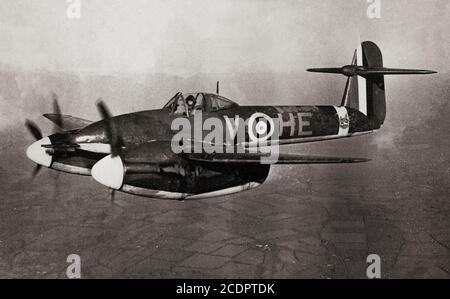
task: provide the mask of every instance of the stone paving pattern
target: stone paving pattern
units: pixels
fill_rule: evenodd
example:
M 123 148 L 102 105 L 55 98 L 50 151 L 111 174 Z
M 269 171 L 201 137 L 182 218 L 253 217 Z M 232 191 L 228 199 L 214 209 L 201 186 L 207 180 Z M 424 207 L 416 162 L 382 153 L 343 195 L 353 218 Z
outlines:
M 110 203 L 108 190 L 94 182 L 92 178 L 61 174 L 45 169 L 33 181 L 29 178 L 33 165 L 20 154 L 4 150 L 1 158 L 0 205 L 0 278 L 64 278 L 69 254 L 75 253 L 81 255 L 81 270 L 83 278 L 353 278 L 366 278 L 366 258 L 370 253 L 380 254 L 382 261 L 382 274 L 384 278 L 450 278 L 450 243 L 449 162 L 446 143 L 436 148 L 426 144 L 412 145 L 399 141 L 394 148 L 367 150 L 366 146 L 373 146 L 377 137 L 370 136 L 350 141 L 335 141 L 307 149 L 327 150 L 328 155 L 339 147 L 339 154 L 348 156 L 351 148 L 359 148 L 353 156 L 368 156 L 374 160 L 364 165 L 275 166 L 267 183 L 255 190 L 230 196 L 196 201 L 166 201 L 149 199 L 118 193 L 114 204 Z M 307 147 L 295 146 L 287 148 L 293 153 Z

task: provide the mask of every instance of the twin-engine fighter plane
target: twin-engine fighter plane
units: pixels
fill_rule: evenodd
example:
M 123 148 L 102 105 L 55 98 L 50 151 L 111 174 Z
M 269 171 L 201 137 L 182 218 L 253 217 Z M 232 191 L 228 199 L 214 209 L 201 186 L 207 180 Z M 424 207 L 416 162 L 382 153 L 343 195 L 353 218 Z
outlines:
M 81 175 L 91 175 L 95 180 L 111 189 L 146 197 L 165 199 L 198 199 L 236 193 L 254 188 L 262 184 L 268 176 L 271 164 L 307 164 L 356 163 L 368 161 L 367 159 L 278 154 L 273 163 L 263 163 L 262 158 L 268 155 L 259 146 L 263 140 L 266 146 L 311 142 L 350 137 L 372 133 L 382 127 L 386 114 L 384 75 L 433 74 L 433 71 L 384 68 L 381 51 L 374 42 L 363 42 L 355 52 L 352 63 L 341 68 L 321 68 L 307 70 L 313 72 L 342 74 L 348 77 L 341 106 L 242 106 L 218 94 L 200 92 L 189 94 L 178 93 L 161 109 L 137 112 L 113 117 L 102 101 L 96 103 L 103 120 L 94 122 L 62 114 L 56 99 L 54 103 L 54 113 L 43 115 L 59 127 L 59 132 L 44 138 L 35 123 L 27 120 L 26 126 L 37 141 L 27 148 L 27 157 L 38 164 L 35 173 L 43 166 L 60 171 Z M 201 115 L 200 134 L 194 132 L 191 138 L 180 135 L 179 124 L 195 125 Z M 206 124 L 214 119 L 214 127 L 221 125 L 227 138 L 207 138 L 213 127 Z M 208 151 L 204 145 L 226 147 L 225 151 Z M 174 150 L 174 144 L 180 148 L 189 150 Z M 237 131 L 242 132 L 240 141 Z M 245 121 L 240 126 L 239 118 Z

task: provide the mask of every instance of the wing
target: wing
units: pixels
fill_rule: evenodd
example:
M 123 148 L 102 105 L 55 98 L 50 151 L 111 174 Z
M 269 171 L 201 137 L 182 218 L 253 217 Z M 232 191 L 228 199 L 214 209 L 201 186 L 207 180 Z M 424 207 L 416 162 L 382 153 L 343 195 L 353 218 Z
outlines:
M 49 114 L 42 115 L 57 125 L 60 126 L 58 123 L 62 120 L 62 126 L 61 128 L 65 130 L 70 130 L 79 129 L 84 127 L 94 122 L 80 118 L 74 117 L 69 115 Z
M 201 154 L 191 153 L 182 155 L 187 159 L 196 162 L 222 163 L 237 164 L 259 164 L 263 163 L 268 164 L 328 164 L 351 163 L 361 163 L 370 161 L 369 159 L 359 158 L 332 157 L 322 156 L 311 156 L 291 154 L 279 154 L 277 159 L 272 159 L 265 153 L 232 153 L 231 154 L 225 153 L 206 154 L 202 153 Z

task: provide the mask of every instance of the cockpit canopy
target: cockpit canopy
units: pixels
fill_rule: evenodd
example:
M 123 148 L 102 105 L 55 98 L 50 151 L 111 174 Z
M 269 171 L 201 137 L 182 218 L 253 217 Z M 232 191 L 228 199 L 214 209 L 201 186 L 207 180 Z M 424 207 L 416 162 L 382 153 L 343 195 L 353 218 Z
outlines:
M 170 109 L 172 113 L 177 114 L 184 114 L 188 116 L 192 115 L 196 113 L 196 111 L 209 112 L 214 112 L 231 108 L 238 107 L 238 104 L 226 98 L 216 94 L 204 93 L 193 93 L 183 94 L 179 92 L 172 97 L 169 101 L 163 108 Z

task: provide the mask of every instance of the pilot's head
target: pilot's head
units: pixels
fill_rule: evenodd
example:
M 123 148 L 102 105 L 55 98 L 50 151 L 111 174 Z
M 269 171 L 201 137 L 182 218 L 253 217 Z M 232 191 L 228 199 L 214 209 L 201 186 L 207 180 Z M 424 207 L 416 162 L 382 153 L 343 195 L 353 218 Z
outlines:
M 193 95 L 189 95 L 186 99 L 186 102 L 189 108 L 192 109 L 195 105 L 196 100 L 195 99 Z

